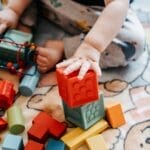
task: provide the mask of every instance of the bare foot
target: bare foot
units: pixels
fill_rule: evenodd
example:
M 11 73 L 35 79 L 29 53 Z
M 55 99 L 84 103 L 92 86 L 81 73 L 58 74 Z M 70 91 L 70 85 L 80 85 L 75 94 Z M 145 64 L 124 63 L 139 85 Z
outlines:
M 50 40 L 46 42 L 44 46 L 45 47 L 37 47 L 38 54 L 37 59 L 38 68 L 41 73 L 45 73 L 54 67 L 61 59 L 63 55 L 63 49 L 64 51 L 63 42 L 58 40 L 59 41 L 52 41 Z

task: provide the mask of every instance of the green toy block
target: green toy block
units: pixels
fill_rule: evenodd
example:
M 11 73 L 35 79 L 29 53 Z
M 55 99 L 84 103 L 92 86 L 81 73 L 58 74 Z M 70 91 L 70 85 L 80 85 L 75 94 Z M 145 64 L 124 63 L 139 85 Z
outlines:
M 0 41 L 0 60 L 15 62 L 17 62 L 17 58 L 18 56 L 21 60 L 25 60 L 26 59 L 26 55 L 28 55 L 29 51 L 23 46 L 21 46 L 21 49 L 19 45 L 16 45 L 19 44 L 24 44 L 26 42 L 31 42 L 32 38 L 32 34 L 19 31 L 15 30 L 8 30 L 4 35 Z M 15 44 L 16 42 L 17 44 Z
M 86 129 L 92 126 L 93 125 L 99 120 L 103 118 L 105 114 L 104 109 L 104 102 L 103 97 L 104 97 L 102 93 L 100 95 L 100 99 L 96 101 L 92 102 L 89 103 L 80 107 L 75 108 L 71 108 L 67 106 L 63 100 L 63 104 L 65 115 L 66 120 L 67 120 L 76 125 L 84 129 Z

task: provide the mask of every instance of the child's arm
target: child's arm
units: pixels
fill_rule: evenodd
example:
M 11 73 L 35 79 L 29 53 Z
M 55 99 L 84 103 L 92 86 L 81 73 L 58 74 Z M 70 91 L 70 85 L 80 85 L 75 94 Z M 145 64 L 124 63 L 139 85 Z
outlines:
M 73 57 L 57 65 L 57 67 L 65 67 L 67 68 L 63 71 L 66 75 L 78 69 L 80 69 L 79 76 L 78 74 L 79 79 L 82 79 L 87 71 L 90 69 L 94 70 L 97 74 L 97 76 L 101 76 L 101 71 L 99 65 L 100 56 L 100 52 L 104 51 L 106 48 L 117 34 L 119 31 L 125 19 L 127 13 L 129 2 L 129 0 L 105 0 L 106 6 L 106 7 L 96 22 L 93 27 L 87 35 L 84 40 L 75 53 Z
M 32 1 L 30 0 L 9 0 L 7 6 L 3 9 L 5 10 L 0 11 L 0 34 L 4 32 L 7 28 L 15 28 L 17 26 L 18 22 L 19 19 L 21 15 L 25 9 L 29 4 Z

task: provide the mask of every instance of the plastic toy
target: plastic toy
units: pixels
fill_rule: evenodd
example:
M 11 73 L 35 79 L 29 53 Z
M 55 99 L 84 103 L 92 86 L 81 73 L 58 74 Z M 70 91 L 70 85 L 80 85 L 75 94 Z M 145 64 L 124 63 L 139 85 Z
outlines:
M 32 43 L 31 42 L 32 38 L 32 34 L 19 31 L 15 30 L 8 30 L 2 35 L 0 35 L 0 68 L 3 69 L 7 70 L 14 74 L 18 75 L 18 76 L 21 80 L 21 87 L 19 88 L 22 95 L 27 96 L 33 95 L 32 94 L 34 90 L 39 80 L 40 75 L 36 67 L 35 61 L 36 57 L 36 45 Z M 31 84 L 30 80 L 34 81 L 34 85 Z M 29 89 L 29 93 L 28 91 L 26 92 L 27 89 Z M 24 91 L 23 89 L 24 87 Z

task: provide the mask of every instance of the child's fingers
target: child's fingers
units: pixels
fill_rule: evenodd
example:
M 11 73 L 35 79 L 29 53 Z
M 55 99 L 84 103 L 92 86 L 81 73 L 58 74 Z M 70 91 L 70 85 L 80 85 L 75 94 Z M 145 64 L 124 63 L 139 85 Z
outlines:
M 98 63 L 94 62 L 92 62 L 91 65 L 91 69 L 96 73 L 98 78 L 100 77 L 102 73 L 101 74 L 101 70 Z
M 38 69 L 41 73 L 45 73 L 47 71 L 47 67 L 44 67 L 38 66 Z
M 38 55 L 37 58 L 36 62 L 39 64 L 47 64 L 48 62 L 47 58 L 40 55 Z M 49 61 L 50 61 L 50 60 L 49 59 Z
M 76 60 L 78 59 L 76 58 L 72 58 L 67 60 L 66 60 L 56 65 L 57 68 L 65 67 L 71 64 Z
M 0 35 L 1 33 L 2 35 L 3 31 L 4 33 L 7 28 L 7 24 L 3 23 L 1 24 L 0 25 Z
M 71 73 L 76 70 L 77 70 L 81 67 L 82 63 L 82 62 L 83 61 L 79 60 L 75 62 L 70 65 L 64 70 L 64 74 L 67 75 Z
M 38 55 L 43 56 L 43 57 L 47 56 L 47 50 L 45 48 L 41 47 L 38 46 L 36 49 L 38 53 Z
M 81 67 L 78 75 L 78 79 L 82 80 L 84 76 L 90 68 L 91 67 L 91 63 L 88 61 L 84 61 Z

